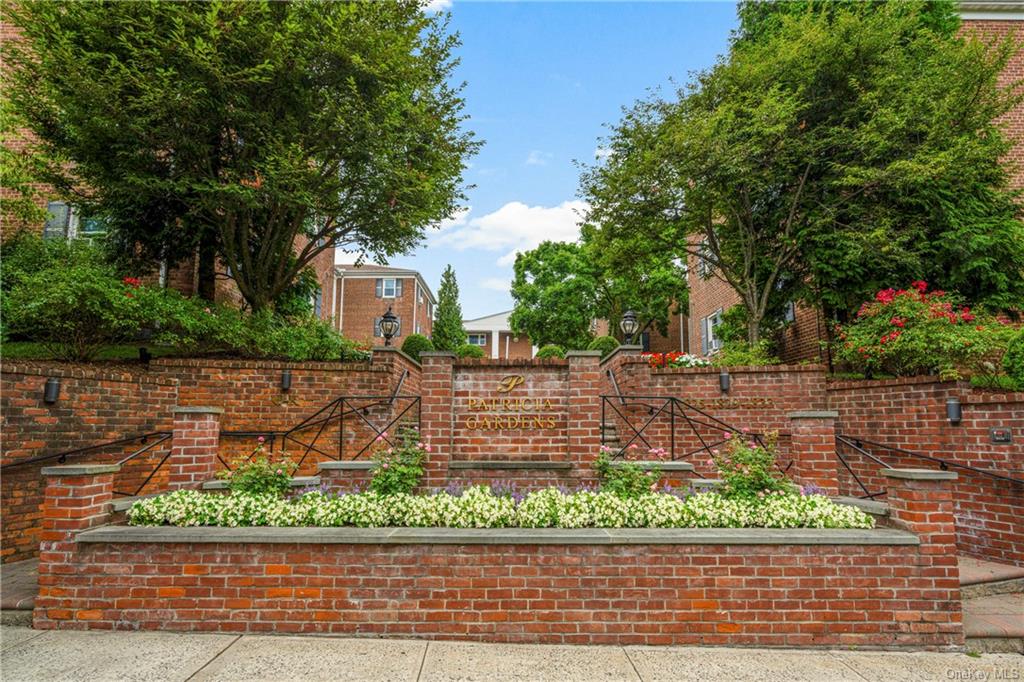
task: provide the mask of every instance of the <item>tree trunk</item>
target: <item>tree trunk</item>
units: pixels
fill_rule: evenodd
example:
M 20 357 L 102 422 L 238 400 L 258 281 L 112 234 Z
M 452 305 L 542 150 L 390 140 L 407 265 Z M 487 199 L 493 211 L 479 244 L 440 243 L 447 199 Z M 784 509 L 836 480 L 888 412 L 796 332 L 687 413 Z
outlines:
M 201 298 L 211 302 L 215 302 L 216 286 L 216 267 L 217 253 L 215 241 L 211 234 L 203 234 L 196 254 L 197 262 L 195 293 Z
M 747 328 L 747 341 L 751 348 L 756 346 L 760 339 L 761 316 L 756 312 L 752 311 L 748 305 L 747 308 L 748 319 Z

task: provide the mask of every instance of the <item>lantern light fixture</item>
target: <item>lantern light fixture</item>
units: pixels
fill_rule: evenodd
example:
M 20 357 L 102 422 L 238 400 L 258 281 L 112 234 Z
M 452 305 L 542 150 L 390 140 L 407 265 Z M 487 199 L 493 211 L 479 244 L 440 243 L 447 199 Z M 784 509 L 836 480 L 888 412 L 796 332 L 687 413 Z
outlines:
M 638 323 L 636 313 L 632 310 L 627 310 L 623 315 L 620 321 L 620 328 L 623 334 L 626 345 L 632 344 L 634 336 L 638 330 Z
M 379 324 L 381 333 L 385 340 L 384 346 L 390 346 L 392 338 L 397 334 L 399 327 L 399 319 L 394 315 L 390 306 L 382 317 Z

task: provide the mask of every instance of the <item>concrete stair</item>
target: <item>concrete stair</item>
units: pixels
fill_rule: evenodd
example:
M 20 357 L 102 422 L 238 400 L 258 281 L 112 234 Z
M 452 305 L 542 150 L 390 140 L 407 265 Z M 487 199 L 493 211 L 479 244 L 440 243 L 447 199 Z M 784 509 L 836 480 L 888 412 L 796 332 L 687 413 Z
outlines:
M 998 563 L 964 556 L 959 560 L 961 589 L 964 613 L 963 617 L 967 648 L 971 651 L 989 653 L 1024 653 L 1024 567 Z

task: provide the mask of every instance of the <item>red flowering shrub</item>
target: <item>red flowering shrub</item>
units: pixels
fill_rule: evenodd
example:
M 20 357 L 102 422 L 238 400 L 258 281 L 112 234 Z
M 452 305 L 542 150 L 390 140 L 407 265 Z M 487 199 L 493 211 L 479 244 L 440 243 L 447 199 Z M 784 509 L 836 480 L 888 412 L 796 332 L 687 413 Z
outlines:
M 986 361 L 997 360 L 1013 331 L 991 318 L 974 312 L 951 295 L 941 290 L 929 291 L 926 282 L 916 281 L 907 289 L 887 289 L 879 291 L 873 301 L 862 304 L 854 322 L 844 327 L 837 327 L 837 357 L 866 372 L 883 372 L 901 376 L 937 373 L 954 377 L 961 369 L 973 372 L 981 369 Z

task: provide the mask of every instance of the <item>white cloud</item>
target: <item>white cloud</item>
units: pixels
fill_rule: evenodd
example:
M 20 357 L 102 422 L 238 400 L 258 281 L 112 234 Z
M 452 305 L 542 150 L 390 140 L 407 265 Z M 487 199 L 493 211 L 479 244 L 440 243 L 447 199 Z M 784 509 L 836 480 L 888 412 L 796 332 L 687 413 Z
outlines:
M 464 207 L 466 208 L 458 209 L 452 217 L 441 220 L 438 224 L 438 231 L 442 232 L 457 227 L 464 226 L 472 209 L 471 207 Z
M 537 150 L 531 150 L 527 158 L 524 163 L 526 165 L 531 165 L 542 166 L 547 164 L 549 160 L 553 158 L 553 154 Z
M 428 0 L 423 9 L 424 12 L 432 14 L 450 9 L 453 3 L 453 0 Z
M 505 293 L 509 292 L 511 287 L 511 279 L 495 278 L 486 278 L 480 281 L 480 287 L 484 289 L 492 290 Z
M 477 249 L 506 252 L 495 262 L 502 267 L 513 263 L 518 252 L 533 249 L 543 241 L 575 241 L 579 236 L 579 222 L 590 206 L 584 201 L 571 200 L 552 207 L 532 206 L 516 201 L 507 203 L 492 213 L 466 220 L 463 225 L 447 230 L 436 237 L 433 244 L 449 246 L 458 250 Z

